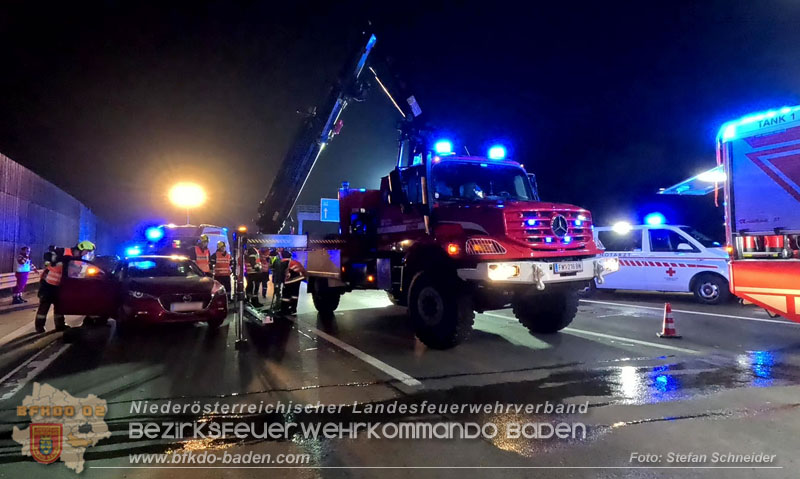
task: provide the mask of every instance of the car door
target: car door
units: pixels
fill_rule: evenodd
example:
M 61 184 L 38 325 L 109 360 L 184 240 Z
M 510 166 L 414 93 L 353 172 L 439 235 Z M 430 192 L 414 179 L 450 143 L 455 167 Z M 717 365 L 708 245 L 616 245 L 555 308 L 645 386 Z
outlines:
M 119 283 L 110 273 L 91 262 L 75 258 L 71 259 L 67 258 L 64 265 L 65 274 L 63 274 L 59 291 L 58 302 L 59 310 L 62 314 L 96 316 L 113 316 L 117 309 L 119 298 Z
M 639 228 L 634 228 L 627 231 L 616 231 L 608 229 L 597 230 L 597 238 L 605 249 L 603 256 L 609 256 L 618 257 L 620 261 L 620 271 L 605 276 L 603 285 L 598 284 L 597 288 L 610 289 L 626 289 L 635 290 L 644 289 L 643 281 L 644 269 L 641 262 L 643 253 L 642 246 L 643 231 Z
M 646 245 L 648 249 L 646 254 L 648 266 L 645 278 L 645 282 L 650 290 L 658 291 L 681 292 L 689 291 L 690 280 L 697 270 L 694 266 L 696 259 L 701 252 L 685 234 L 672 228 L 648 228 Z

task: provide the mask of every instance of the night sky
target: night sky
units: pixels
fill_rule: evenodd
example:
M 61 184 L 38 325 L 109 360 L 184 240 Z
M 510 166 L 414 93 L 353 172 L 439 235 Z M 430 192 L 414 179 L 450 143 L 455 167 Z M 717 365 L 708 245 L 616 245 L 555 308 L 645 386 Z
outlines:
M 380 28 L 376 58 L 390 56 L 397 72 L 411 87 L 427 118 L 475 154 L 497 139 L 510 141 L 515 158 L 537 174 L 543 198 L 579 204 L 593 210 L 599 223 L 636 218 L 658 208 L 673 222 L 683 221 L 717 233 L 723 219 L 710 197 L 664 199 L 651 193 L 714 165 L 714 137 L 721 123 L 752 111 L 800 103 L 800 3 L 785 1 L 662 2 L 533 2 L 525 7 L 503 2 L 390 2 L 393 11 L 375 11 L 377 3 L 311 2 L 174 3 L 170 6 L 137 2 L 3 2 L 0 10 L 0 151 L 70 192 L 101 215 L 128 228 L 140 221 L 182 221 L 182 215 L 166 202 L 167 186 L 178 180 L 197 180 L 209 189 L 210 203 L 192 220 L 230 226 L 251 222 L 300 121 L 296 111 L 318 103 L 336 74 L 366 17 Z M 298 203 L 316 204 L 321 196 L 334 197 L 342 179 L 354 186 L 375 187 L 394 164 L 396 112 L 376 87 L 365 102 L 352 105 L 345 114 L 342 134 L 324 151 Z

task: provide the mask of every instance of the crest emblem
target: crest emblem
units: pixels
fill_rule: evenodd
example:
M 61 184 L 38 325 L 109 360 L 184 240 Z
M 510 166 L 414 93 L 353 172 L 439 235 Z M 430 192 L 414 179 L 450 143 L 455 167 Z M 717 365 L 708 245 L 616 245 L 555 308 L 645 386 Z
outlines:
M 60 457 L 62 450 L 62 438 L 63 428 L 62 424 L 44 423 L 35 423 L 30 425 L 30 453 L 37 462 L 47 464 L 55 462 Z

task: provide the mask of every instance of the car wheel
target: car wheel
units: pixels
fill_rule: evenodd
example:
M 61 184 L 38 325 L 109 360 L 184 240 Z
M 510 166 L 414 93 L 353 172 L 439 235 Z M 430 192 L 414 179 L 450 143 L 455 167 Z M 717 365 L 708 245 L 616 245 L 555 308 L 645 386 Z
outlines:
M 206 321 L 209 327 L 209 328 L 216 329 L 220 327 L 224 322 L 226 318 L 217 318 L 219 319 L 214 319 Z
M 512 304 L 514 314 L 523 326 L 527 328 L 531 334 L 553 334 L 567 327 L 573 320 L 577 313 L 579 301 L 577 290 L 566 288 L 549 292 L 519 295 Z
M 417 336 L 426 346 L 436 349 L 445 349 L 453 347 L 462 342 L 469 336 L 474 320 L 474 313 L 469 297 L 458 290 L 455 279 L 428 272 L 421 272 L 412 281 L 409 297 L 408 314 Z
M 693 292 L 697 300 L 702 303 L 714 305 L 726 302 L 731 297 L 727 280 L 719 276 L 712 274 L 701 274 L 693 281 Z

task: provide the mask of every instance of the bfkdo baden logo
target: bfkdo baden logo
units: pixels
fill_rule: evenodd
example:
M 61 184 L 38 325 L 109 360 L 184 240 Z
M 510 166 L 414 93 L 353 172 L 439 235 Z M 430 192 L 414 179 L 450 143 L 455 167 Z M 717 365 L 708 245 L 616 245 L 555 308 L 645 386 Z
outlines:
M 31 454 L 36 461 L 41 463 L 48 464 L 54 462 L 60 457 L 62 450 L 62 437 L 63 429 L 62 424 L 46 423 L 39 423 L 35 424 L 31 424 L 29 429 L 30 435 L 30 450 Z
M 21 445 L 21 453 L 25 456 L 30 456 L 36 461 L 43 464 L 50 464 L 60 460 L 69 468 L 80 474 L 84 468 L 84 452 L 89 447 L 95 446 L 100 440 L 112 436 L 104 420 L 107 410 L 107 402 L 91 394 L 82 398 L 73 396 L 68 393 L 45 384 L 34 383 L 32 394 L 25 397 L 22 404 L 17 407 L 17 416 L 30 418 L 31 423 L 27 429 L 13 428 L 12 438 Z

